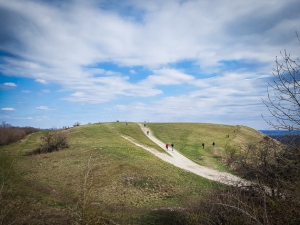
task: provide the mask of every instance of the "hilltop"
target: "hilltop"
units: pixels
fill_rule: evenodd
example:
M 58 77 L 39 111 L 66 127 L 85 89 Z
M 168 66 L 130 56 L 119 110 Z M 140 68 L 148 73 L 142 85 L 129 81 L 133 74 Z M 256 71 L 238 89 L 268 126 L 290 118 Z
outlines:
M 32 151 L 39 143 L 44 131 L 34 133 L 19 142 L 0 147 L 1 155 L 1 173 L 5 186 L 1 193 L 6 204 L 3 212 L 7 209 L 9 215 L 20 223 L 53 224 L 57 223 L 62 224 L 73 223 L 84 207 L 92 217 L 96 211 L 102 219 L 109 218 L 121 224 L 150 224 L 161 212 L 153 209 L 176 208 L 184 207 L 193 199 L 199 199 L 219 184 L 178 168 L 158 158 L 152 154 L 124 139 L 121 135 L 129 137 L 163 154 L 168 154 L 165 150 L 159 147 L 147 137 L 136 123 L 120 123 L 109 123 L 93 124 L 75 127 L 64 131 L 68 134 L 69 148 L 47 154 L 26 156 L 26 153 Z M 257 140 L 262 134 L 248 127 L 193 123 L 148 123 L 146 124 L 157 138 L 166 143 L 174 142 L 176 150 L 198 164 L 222 171 L 228 171 L 220 162 L 226 145 L 244 144 L 248 141 Z M 200 145 L 205 142 L 205 149 Z M 216 143 L 215 147 L 211 146 L 212 142 Z
M 218 160 L 223 158 L 225 149 L 227 145 L 242 147 L 246 145 L 250 142 L 256 142 L 265 135 L 249 127 L 237 125 L 238 126 L 233 126 L 217 124 L 201 123 L 151 123 L 146 125 L 152 130 L 154 135 L 160 140 L 166 143 L 174 143 L 181 153 L 193 161 L 201 165 L 216 169 L 223 171 L 228 171 Z M 206 144 L 203 150 L 202 143 Z M 215 146 L 211 145 L 214 141 Z

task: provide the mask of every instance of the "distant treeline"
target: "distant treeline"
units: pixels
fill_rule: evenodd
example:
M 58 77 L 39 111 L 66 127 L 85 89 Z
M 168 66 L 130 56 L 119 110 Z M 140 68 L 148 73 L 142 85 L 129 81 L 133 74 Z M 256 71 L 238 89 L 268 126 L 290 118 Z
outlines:
M 2 123 L 0 126 L 0 146 L 9 144 L 15 142 L 19 140 L 25 136 L 31 133 L 39 131 L 39 129 L 31 127 L 17 127 L 11 126 L 11 125 L 4 122 L 2 122 Z

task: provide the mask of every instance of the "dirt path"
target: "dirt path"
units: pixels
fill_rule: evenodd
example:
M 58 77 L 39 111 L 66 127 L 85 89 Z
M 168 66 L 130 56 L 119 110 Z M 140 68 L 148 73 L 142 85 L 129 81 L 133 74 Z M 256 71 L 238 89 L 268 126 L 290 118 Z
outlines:
M 138 146 L 143 148 L 158 157 L 167 162 L 172 164 L 177 167 L 191 172 L 205 178 L 225 184 L 230 185 L 238 185 L 243 186 L 248 184 L 248 182 L 238 177 L 225 172 L 222 172 L 202 166 L 192 161 L 181 154 L 175 149 L 172 151 L 170 147 L 167 153 L 169 154 L 161 153 L 154 149 L 140 144 L 131 138 L 123 136 L 122 137 Z M 152 135 L 151 131 L 148 127 L 144 127 L 142 124 L 138 123 L 144 134 L 155 143 L 163 149 L 165 150 L 165 144 Z M 149 131 L 149 134 L 146 132 Z

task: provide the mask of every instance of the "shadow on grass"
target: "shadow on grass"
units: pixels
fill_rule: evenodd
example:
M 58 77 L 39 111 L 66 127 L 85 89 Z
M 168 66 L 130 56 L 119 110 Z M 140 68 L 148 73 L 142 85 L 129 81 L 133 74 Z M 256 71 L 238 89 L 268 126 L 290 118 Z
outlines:
M 186 222 L 186 217 L 184 211 L 180 210 L 164 209 L 159 209 L 157 210 L 153 210 L 151 211 L 147 214 L 141 216 L 139 220 L 139 224 L 148 225 L 185 225 L 187 221 Z

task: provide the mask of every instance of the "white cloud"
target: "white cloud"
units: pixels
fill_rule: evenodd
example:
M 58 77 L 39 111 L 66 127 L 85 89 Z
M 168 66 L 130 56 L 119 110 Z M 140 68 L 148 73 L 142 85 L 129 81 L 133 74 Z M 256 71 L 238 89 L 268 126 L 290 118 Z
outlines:
M 36 108 L 36 109 L 41 110 L 49 110 L 51 109 L 46 106 L 39 106 L 37 107 Z
M 149 76 L 143 81 L 140 83 L 145 83 L 152 86 L 161 85 L 174 85 L 179 84 L 192 83 L 195 79 L 193 76 L 185 74 L 178 70 L 166 68 L 163 69 L 155 70 L 154 69 L 154 74 Z
M 14 111 L 16 109 L 12 108 L 1 108 L 2 111 Z
M 36 79 L 35 82 L 43 84 L 47 84 L 48 82 L 46 80 L 42 79 Z
M 102 103 L 113 102 L 120 106 L 118 99 L 128 98 L 128 102 L 136 102 L 138 98 L 142 98 L 147 102 L 153 97 L 153 110 L 157 110 L 157 114 L 162 113 L 160 104 L 167 101 L 171 108 L 181 104 L 183 108 L 175 114 L 194 115 L 206 105 L 208 114 L 227 112 L 231 103 L 242 106 L 246 101 L 250 104 L 260 104 L 265 80 L 257 78 L 270 74 L 276 56 L 280 50 L 288 49 L 292 55 L 298 53 L 299 44 L 294 33 L 300 21 L 299 11 L 300 2 L 296 0 L 286 1 L 275 0 L 225 1 L 180 0 L 168 1 L 141 1 L 137 0 L 121 1 L 109 8 L 99 6 L 107 1 L 67 1 L 58 6 L 48 2 L 32 0 L 24 1 L 10 0 L 12 1 L 0 1 L 0 7 L 4 10 L 0 21 L 5 21 L 0 28 L 0 46 L 2 50 L 19 57 L 1 56 L 0 72 L 5 75 L 31 78 L 41 84 L 59 84 L 68 95 L 58 98 L 72 102 Z M 193 72 L 177 63 L 192 62 Z M 170 88 L 179 90 L 174 95 L 168 92 Z M 139 68 L 145 68 L 149 73 L 144 75 Z M 14 83 L 8 83 L 12 88 Z
M 14 83 L 10 82 L 7 82 L 3 84 L 4 86 L 9 87 L 16 87 L 18 86 Z

